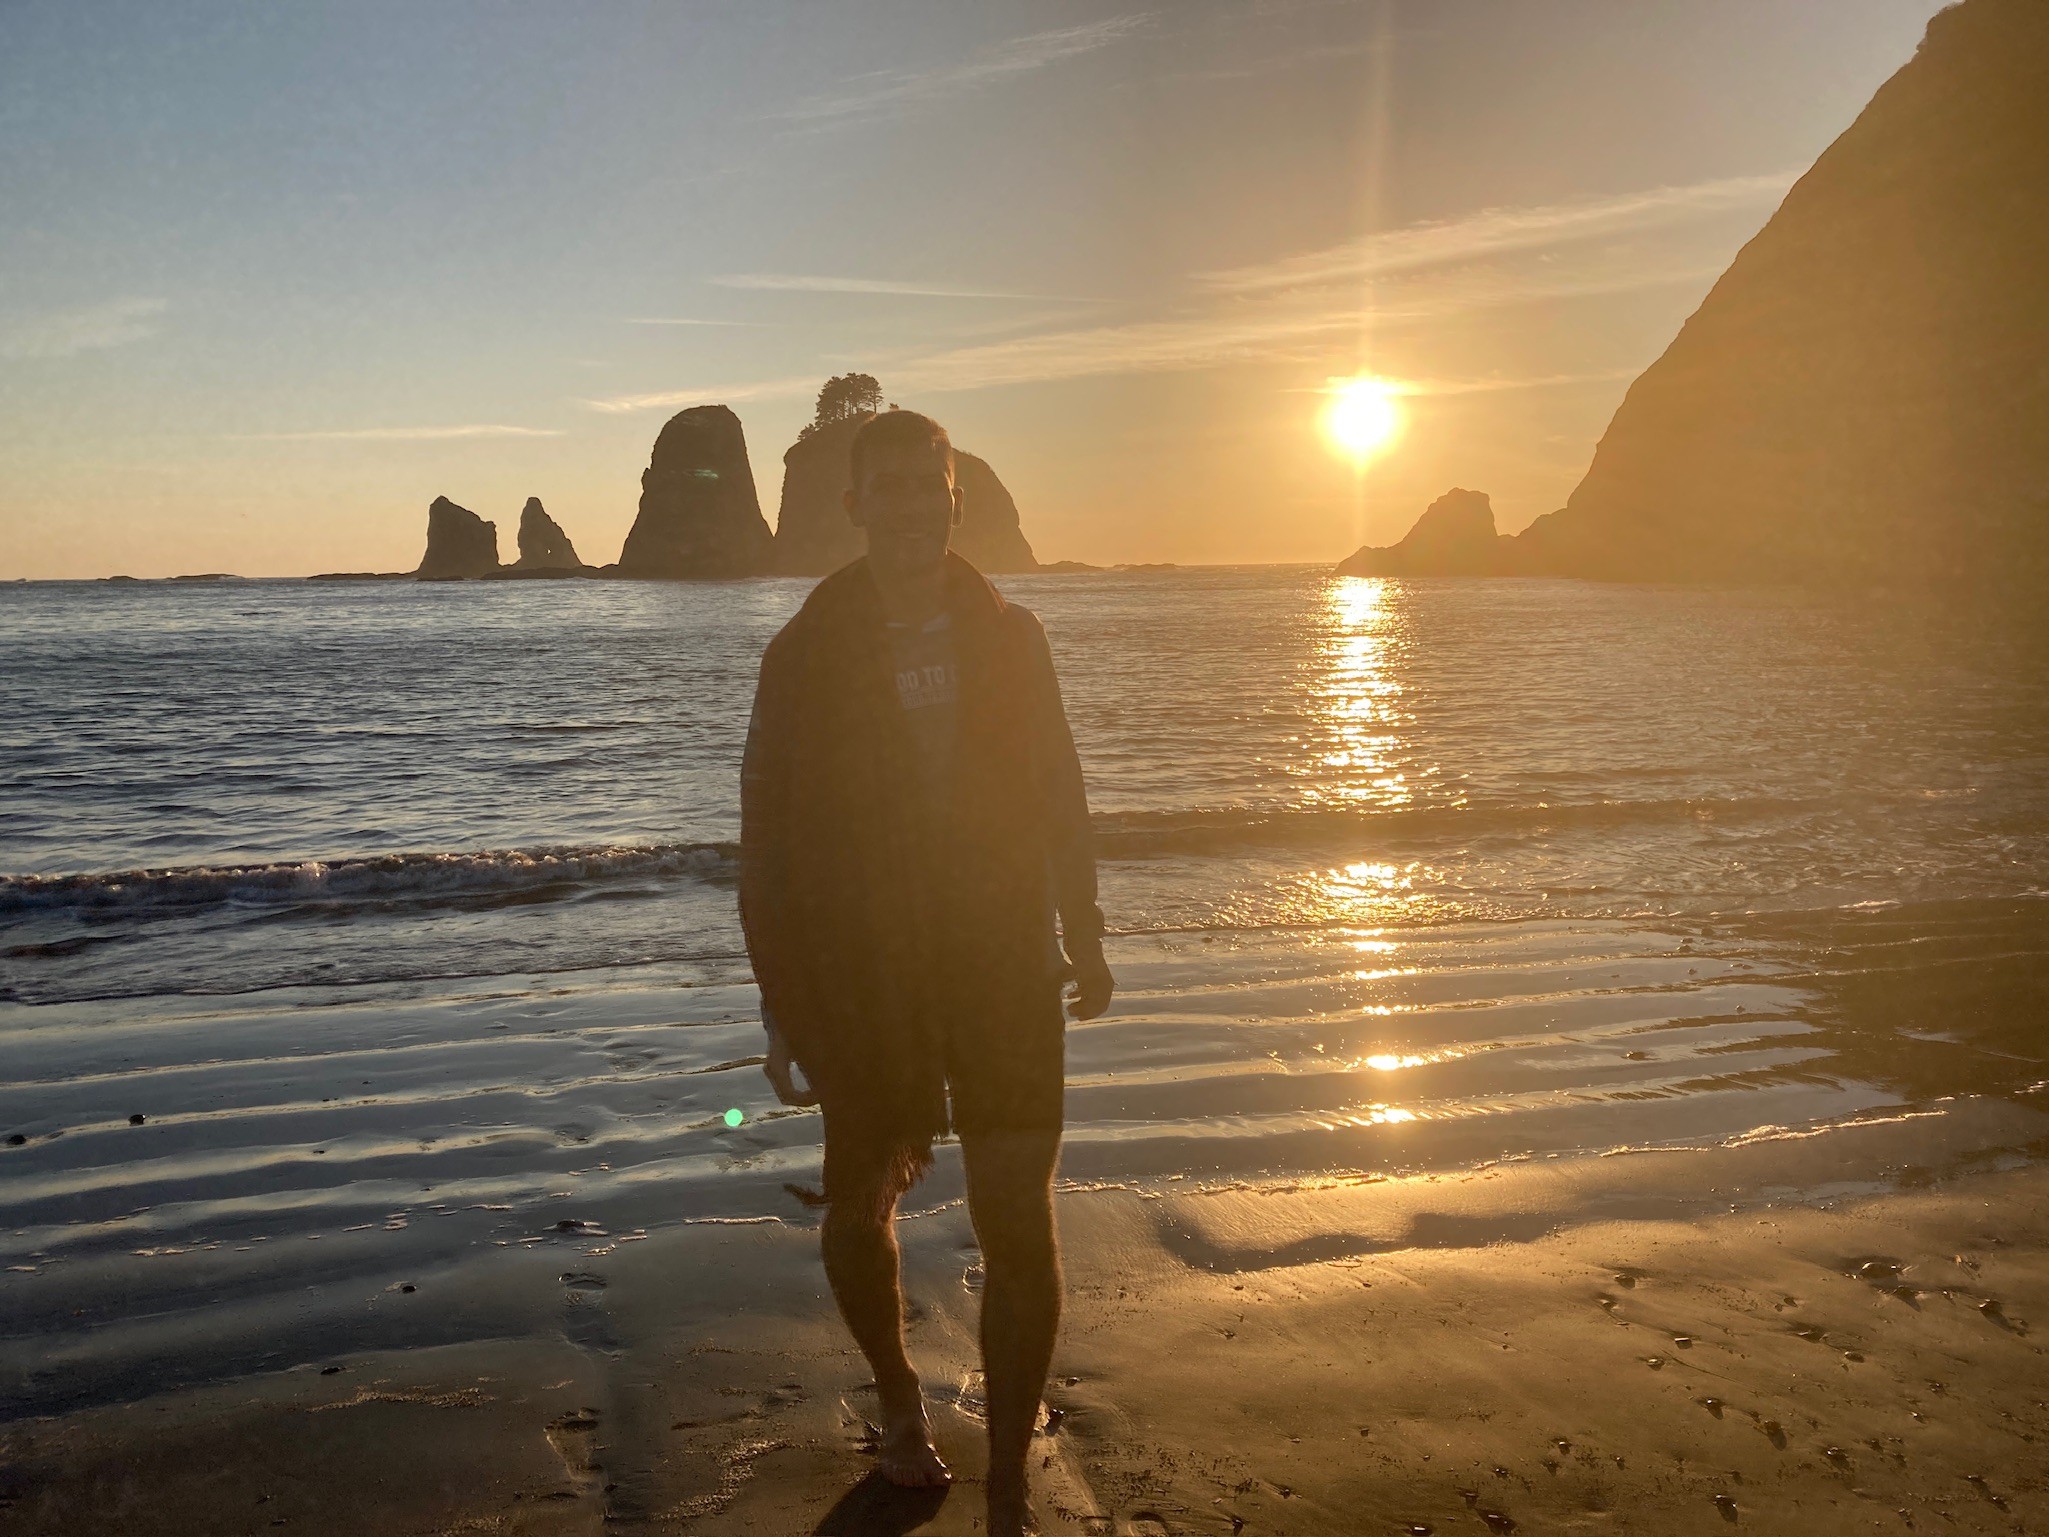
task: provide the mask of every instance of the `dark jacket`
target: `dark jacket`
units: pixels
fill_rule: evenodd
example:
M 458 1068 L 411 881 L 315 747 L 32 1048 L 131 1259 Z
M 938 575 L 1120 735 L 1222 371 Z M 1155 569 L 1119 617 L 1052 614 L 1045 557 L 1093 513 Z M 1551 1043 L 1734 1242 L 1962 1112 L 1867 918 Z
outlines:
M 1037 1049 L 1064 1029 L 1053 927 L 1057 907 L 1070 950 L 1101 937 L 1084 786 L 1042 627 L 1029 611 L 1010 604 L 967 561 L 948 555 L 945 592 L 959 676 L 952 792 L 945 809 L 928 805 L 895 685 L 880 596 L 864 559 L 825 578 L 764 654 L 743 768 L 740 913 L 764 1005 L 835 1124 L 916 1149 L 947 1129 L 945 1063 L 965 1050 L 1000 1077 L 1006 1053 Z

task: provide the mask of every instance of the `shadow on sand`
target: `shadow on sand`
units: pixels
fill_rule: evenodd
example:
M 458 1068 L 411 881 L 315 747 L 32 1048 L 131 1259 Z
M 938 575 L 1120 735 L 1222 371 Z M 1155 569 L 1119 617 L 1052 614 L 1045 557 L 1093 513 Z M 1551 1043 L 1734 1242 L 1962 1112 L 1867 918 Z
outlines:
M 890 1483 L 879 1471 L 870 1471 L 845 1493 L 814 1529 L 818 1537 L 902 1537 L 931 1520 L 947 1498 L 951 1487 L 907 1488 Z

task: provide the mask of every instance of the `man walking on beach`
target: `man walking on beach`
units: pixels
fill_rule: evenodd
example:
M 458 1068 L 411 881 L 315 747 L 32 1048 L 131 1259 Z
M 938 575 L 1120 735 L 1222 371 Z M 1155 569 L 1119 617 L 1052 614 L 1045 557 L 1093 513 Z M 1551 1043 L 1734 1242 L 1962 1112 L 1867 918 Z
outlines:
M 872 1368 L 884 1418 L 880 1468 L 896 1484 L 936 1487 L 951 1477 L 932 1442 L 918 1378 L 907 1357 L 894 1220 L 899 1199 L 930 1163 L 932 1140 L 950 1129 L 960 1137 L 972 1220 L 985 1265 L 981 1337 L 988 1403 L 988 1530 L 997 1537 L 1028 1530 L 1025 1465 L 1056 1333 L 1062 1288 L 1050 1196 L 1062 1125 L 1064 973 L 1075 1019 L 1100 1016 L 1111 1000 L 1084 787 L 1042 627 L 947 546 L 963 510 L 949 437 L 930 417 L 894 409 L 866 421 L 853 439 L 846 511 L 866 537 L 867 555 L 823 580 L 764 653 L 743 768 L 741 913 L 768 1029 L 767 1075 L 783 1103 L 821 1105 L 824 1124 L 824 1265 L 841 1313 Z

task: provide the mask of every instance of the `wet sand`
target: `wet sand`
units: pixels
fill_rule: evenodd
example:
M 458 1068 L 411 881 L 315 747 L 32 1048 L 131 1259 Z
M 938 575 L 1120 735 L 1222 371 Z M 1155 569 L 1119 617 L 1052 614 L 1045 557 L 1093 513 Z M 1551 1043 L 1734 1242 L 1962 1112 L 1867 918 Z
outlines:
M 1456 1175 L 1161 1194 L 1101 1188 L 1062 1195 L 1071 1298 L 1036 1469 L 1046 1530 L 1104 1533 L 2027 1531 L 2049 1518 L 2049 1171 L 2007 1167 L 1908 1190 L 1772 1195 L 1734 1150 L 1497 1166 Z M 0 1426 L 0 1526 L 17 1533 L 567 1533 L 617 1529 L 689 1532 L 973 1533 L 980 1513 L 975 1251 L 961 1207 L 950 1200 L 904 1224 L 913 1343 L 959 1483 L 944 1501 L 878 1488 L 863 1444 L 872 1396 L 825 1297 L 808 1217 L 673 1227 L 572 1269 L 562 1248 L 512 1250 L 457 1262 L 367 1300 L 397 1337 L 471 1331 L 468 1342 L 298 1360 L 288 1369 Z M 1679 1220 L 1655 1215 L 1660 1203 L 1713 1185 L 1733 1209 Z

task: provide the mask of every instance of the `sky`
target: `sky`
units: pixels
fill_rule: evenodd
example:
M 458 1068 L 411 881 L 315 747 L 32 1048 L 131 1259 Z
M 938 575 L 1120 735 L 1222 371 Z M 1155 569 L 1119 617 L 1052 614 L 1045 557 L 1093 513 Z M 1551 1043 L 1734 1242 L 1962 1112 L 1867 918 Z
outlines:
M 1451 486 L 1487 491 L 1505 533 L 1564 504 L 1631 378 L 1655 358 L 1790 185 L 1913 51 L 1936 0 L 1178 0 L 1147 6 L 1038 0 L 806 0 L 221 4 L 0 2 L 0 579 L 409 569 L 421 555 L 427 503 L 443 494 L 497 522 L 506 560 L 524 499 L 537 494 L 592 564 L 616 559 L 657 430 L 679 408 L 722 400 L 742 418 L 765 516 L 774 523 L 782 459 L 828 375 L 871 372 L 890 401 L 930 412 L 1006 481 L 1041 560 L 1216 562 L 1327 561 L 1394 538 Z M 1366 464 L 1336 450 L 1319 425 L 1333 381 L 1364 374 L 1396 382 L 1404 430 Z

